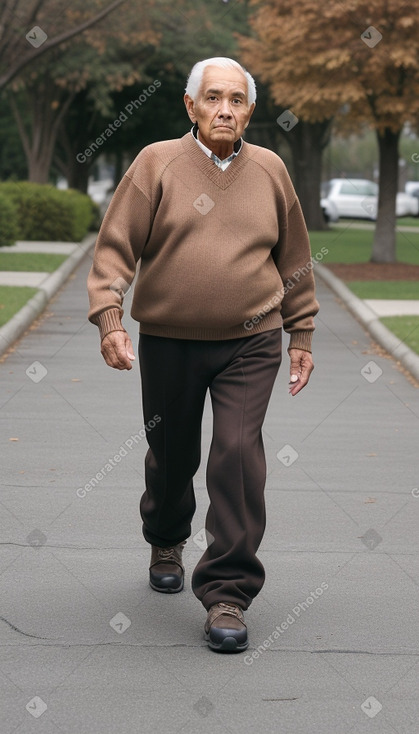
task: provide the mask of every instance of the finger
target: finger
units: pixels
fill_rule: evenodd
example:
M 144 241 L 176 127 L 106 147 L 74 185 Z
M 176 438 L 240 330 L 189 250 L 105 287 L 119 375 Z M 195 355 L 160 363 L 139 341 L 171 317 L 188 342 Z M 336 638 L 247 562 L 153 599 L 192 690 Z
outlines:
M 125 348 L 126 346 L 126 353 L 129 360 L 133 361 L 135 360 L 135 356 L 133 348 L 132 342 L 129 336 L 127 334 Z
M 291 385 L 289 389 L 289 393 L 293 396 L 297 394 L 305 385 L 305 383 L 304 383 L 299 379 L 295 384 Z
M 289 391 L 291 395 L 295 395 L 303 389 L 309 381 L 312 370 L 313 371 L 314 367 L 310 353 L 305 352 L 301 353 L 298 361 L 291 358 L 291 366 L 290 370 L 291 374 Z
M 103 339 L 101 347 L 101 352 L 108 366 L 121 370 L 132 368 L 131 360 L 128 356 L 128 351 L 126 341 L 126 335 L 122 332 L 114 332 Z M 132 344 L 131 349 L 132 357 L 134 357 L 132 350 Z M 128 340 L 131 345 L 129 337 Z

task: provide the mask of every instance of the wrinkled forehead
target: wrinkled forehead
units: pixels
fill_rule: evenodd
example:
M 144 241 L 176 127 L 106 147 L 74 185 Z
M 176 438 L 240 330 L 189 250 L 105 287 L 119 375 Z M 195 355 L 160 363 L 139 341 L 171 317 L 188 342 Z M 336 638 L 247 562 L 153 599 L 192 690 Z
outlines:
M 204 69 L 200 91 L 202 94 L 208 89 L 219 89 L 222 91 L 235 91 L 244 93 L 247 96 L 248 91 L 247 86 L 247 80 L 245 75 L 241 70 L 233 68 L 227 68 L 227 69 L 215 66 L 208 66 Z

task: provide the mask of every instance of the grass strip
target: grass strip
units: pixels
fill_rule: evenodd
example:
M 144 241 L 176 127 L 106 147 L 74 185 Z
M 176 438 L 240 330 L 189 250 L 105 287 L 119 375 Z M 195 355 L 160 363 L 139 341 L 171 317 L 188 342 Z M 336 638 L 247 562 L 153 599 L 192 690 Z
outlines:
M 0 252 L 0 271 L 36 272 L 53 272 L 67 259 L 68 255 L 41 253 L 18 253 Z
M 353 263 L 368 262 L 371 257 L 374 231 L 358 229 L 353 225 L 349 223 L 347 229 L 334 227 L 324 231 L 311 231 L 310 235 L 312 254 L 314 258 L 320 252 L 320 261 L 327 265 L 327 263 Z M 419 227 L 417 232 L 397 232 L 396 241 L 396 256 L 398 261 L 413 264 L 419 264 Z M 329 251 L 321 259 L 322 252 L 321 248 L 325 248 Z
M 419 281 L 405 281 L 401 280 L 389 281 L 384 280 L 380 281 L 373 280 L 371 281 L 347 281 L 345 283 L 355 295 L 362 299 L 380 299 L 403 300 L 419 300 Z
M 379 320 L 413 351 L 419 354 L 419 316 L 393 316 L 391 317 L 384 317 Z
M 7 323 L 38 291 L 38 288 L 27 287 L 5 286 L 0 286 L 0 327 Z

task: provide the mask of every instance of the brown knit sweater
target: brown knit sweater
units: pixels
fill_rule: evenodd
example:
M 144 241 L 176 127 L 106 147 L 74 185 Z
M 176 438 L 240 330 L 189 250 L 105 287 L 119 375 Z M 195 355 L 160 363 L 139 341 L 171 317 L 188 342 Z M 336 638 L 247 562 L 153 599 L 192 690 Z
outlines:
M 310 351 L 314 315 L 318 312 L 307 231 L 299 203 L 283 161 L 271 151 L 245 142 L 238 155 L 223 172 L 208 158 L 188 131 L 183 138 L 155 143 L 143 149 L 131 165 L 115 192 L 99 232 L 88 282 L 90 302 L 89 320 L 98 325 L 102 338 L 111 331 L 121 329 L 123 296 L 135 277 L 137 263 L 141 259 L 131 310 L 132 317 L 139 322 L 141 333 L 176 338 L 215 340 L 243 337 L 282 326 L 291 335 L 290 346 Z

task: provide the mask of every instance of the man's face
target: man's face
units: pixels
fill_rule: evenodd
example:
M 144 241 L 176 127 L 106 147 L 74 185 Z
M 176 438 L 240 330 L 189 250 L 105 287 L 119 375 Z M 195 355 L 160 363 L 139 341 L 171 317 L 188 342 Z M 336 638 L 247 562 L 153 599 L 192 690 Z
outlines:
M 256 104 L 248 105 L 247 88 L 247 81 L 245 76 L 240 70 L 232 68 L 226 69 L 214 66 L 207 66 L 204 71 L 201 86 L 196 100 L 192 100 L 186 93 L 184 99 L 189 116 L 193 123 L 197 122 L 199 130 L 199 139 L 221 159 L 229 156 L 233 151 L 234 142 L 240 138 L 248 124 Z

